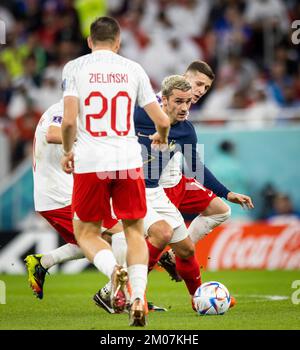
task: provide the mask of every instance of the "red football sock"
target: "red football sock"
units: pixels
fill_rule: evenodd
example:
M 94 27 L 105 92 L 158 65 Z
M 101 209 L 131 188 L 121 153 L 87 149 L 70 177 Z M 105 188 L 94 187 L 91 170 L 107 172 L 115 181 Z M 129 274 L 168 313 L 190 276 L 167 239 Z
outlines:
M 161 250 L 151 244 L 148 239 L 146 239 L 147 247 L 148 245 L 149 256 L 148 271 L 150 272 L 158 261 L 163 250 Z
M 186 259 L 183 259 L 176 256 L 176 269 L 178 273 L 182 278 L 184 280 L 187 287 L 189 291 L 190 295 L 193 295 L 198 287 L 201 285 L 201 280 L 200 267 L 198 262 L 195 256 L 190 257 Z

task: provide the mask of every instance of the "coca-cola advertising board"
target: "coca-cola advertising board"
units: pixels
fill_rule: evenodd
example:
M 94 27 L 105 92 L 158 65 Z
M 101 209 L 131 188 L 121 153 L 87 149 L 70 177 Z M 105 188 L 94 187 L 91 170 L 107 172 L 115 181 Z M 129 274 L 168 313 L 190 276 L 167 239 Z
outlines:
M 208 270 L 231 269 L 300 269 L 300 223 L 294 223 L 287 225 L 274 226 L 266 223 L 244 224 L 231 223 L 217 228 L 204 239 L 198 243 L 196 251 L 198 260 L 203 268 Z

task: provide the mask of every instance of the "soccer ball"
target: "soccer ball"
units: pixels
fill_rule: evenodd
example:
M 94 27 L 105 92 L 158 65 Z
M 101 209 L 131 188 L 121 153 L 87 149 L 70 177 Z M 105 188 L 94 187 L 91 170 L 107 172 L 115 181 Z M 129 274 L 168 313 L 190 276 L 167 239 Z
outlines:
M 195 305 L 196 310 L 199 315 L 222 315 L 229 309 L 231 300 L 230 295 L 228 289 L 224 285 L 219 282 L 215 281 L 211 281 L 203 284 L 197 289 L 193 297 L 194 307 Z

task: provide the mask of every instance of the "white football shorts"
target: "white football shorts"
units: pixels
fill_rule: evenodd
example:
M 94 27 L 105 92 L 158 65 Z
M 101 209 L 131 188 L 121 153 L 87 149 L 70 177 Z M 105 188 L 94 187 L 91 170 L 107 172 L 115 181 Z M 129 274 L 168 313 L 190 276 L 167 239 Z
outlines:
M 147 215 L 144 218 L 144 232 L 145 236 L 148 236 L 148 230 L 152 224 L 162 220 L 166 221 L 173 229 L 174 233 L 170 242 L 168 243 L 176 243 L 184 239 L 188 236 L 188 232 L 184 222 L 184 219 L 179 211 L 169 199 L 161 186 L 154 188 L 146 188 Z

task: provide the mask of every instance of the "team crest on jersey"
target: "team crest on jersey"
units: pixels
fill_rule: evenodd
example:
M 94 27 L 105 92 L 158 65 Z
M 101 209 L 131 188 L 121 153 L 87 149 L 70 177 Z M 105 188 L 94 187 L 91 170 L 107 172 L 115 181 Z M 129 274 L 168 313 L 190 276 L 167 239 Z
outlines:
M 61 124 L 62 122 L 62 116 L 53 116 L 53 122 Z
M 156 93 L 156 98 L 158 103 L 161 105 L 162 105 L 162 98 L 160 93 L 158 93 L 157 95 Z

